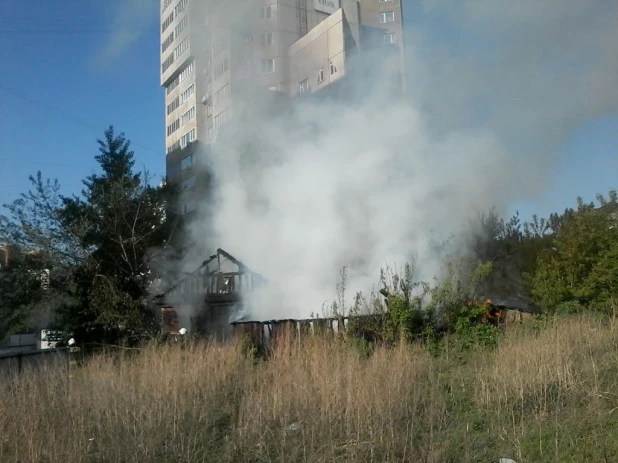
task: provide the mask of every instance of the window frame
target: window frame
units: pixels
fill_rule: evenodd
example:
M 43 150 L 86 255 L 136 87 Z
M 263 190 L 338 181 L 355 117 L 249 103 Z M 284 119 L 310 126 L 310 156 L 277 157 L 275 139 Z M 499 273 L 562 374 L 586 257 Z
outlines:
M 301 94 L 308 93 L 310 89 L 309 86 L 309 78 L 306 78 L 300 82 L 299 83 L 299 94 Z M 302 85 L 305 84 L 306 84 L 306 86 Z
M 392 44 L 396 44 L 396 36 L 395 32 L 385 32 L 383 36 L 383 43 L 388 45 Z M 387 37 L 390 37 L 389 41 L 388 39 L 387 41 Z
M 260 40 L 260 46 L 265 47 L 273 46 L 272 45 L 274 41 L 274 35 L 272 31 L 266 31 L 261 33 Z M 269 40 L 265 39 L 267 38 L 271 39 Z
M 276 71 L 275 58 L 265 58 L 260 61 L 260 73 L 266 75 L 270 74 L 274 74 Z M 272 70 L 269 70 L 269 65 L 268 67 L 269 62 L 272 62 Z M 266 72 L 264 69 L 264 64 L 266 64 Z
M 261 20 L 265 20 L 272 19 L 273 15 L 273 4 L 268 4 L 270 5 L 264 5 L 260 6 L 260 18 Z
M 379 20 L 380 24 L 387 24 L 394 23 L 395 21 L 395 11 L 387 11 L 385 12 L 380 12 L 379 15 Z M 387 15 L 392 15 L 392 21 L 388 21 L 386 20 L 389 16 Z

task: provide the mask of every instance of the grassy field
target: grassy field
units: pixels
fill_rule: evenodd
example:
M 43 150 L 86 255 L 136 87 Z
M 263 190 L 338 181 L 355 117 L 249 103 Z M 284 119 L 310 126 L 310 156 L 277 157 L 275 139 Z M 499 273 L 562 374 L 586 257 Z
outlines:
M 364 358 L 357 349 L 337 342 L 290 343 L 281 347 L 271 361 L 256 364 L 236 347 L 210 347 L 194 344 L 182 350 L 174 347 L 153 348 L 125 358 L 99 357 L 74 372 L 72 379 L 52 371 L 0 381 L 0 463 L 13 462 L 313 462 L 490 462 L 505 456 L 523 462 L 618 462 L 618 321 L 578 317 L 524 325 L 508 332 L 494 351 L 465 351 L 447 347 L 437 358 L 420 346 L 404 346 L 394 350 L 378 349 L 370 358 Z

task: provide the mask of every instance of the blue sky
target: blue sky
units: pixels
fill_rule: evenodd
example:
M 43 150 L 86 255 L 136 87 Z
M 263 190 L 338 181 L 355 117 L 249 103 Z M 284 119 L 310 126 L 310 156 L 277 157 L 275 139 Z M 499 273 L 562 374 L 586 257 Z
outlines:
M 123 131 L 132 142 L 138 166 L 146 166 L 153 174 L 164 175 L 164 94 L 159 85 L 159 35 L 156 21 L 151 21 L 141 37 L 114 59 L 101 60 L 112 29 L 113 10 L 105 10 L 103 1 L 91 2 L 76 0 L 32 0 L 19 3 L 11 2 L 12 8 L 3 8 L 0 17 L 0 37 L 4 45 L 0 51 L 2 63 L 0 67 L 0 170 L 4 173 L 0 191 L 0 203 L 6 204 L 27 187 L 27 177 L 40 169 L 46 177 L 58 178 L 67 191 L 80 187 L 80 180 L 97 168 L 93 157 L 97 154 L 97 140 L 109 124 L 113 124 L 117 131 Z
M 97 140 L 109 124 L 124 132 L 133 143 L 137 163 L 160 177 L 164 172 L 164 94 L 159 85 L 159 43 L 157 2 L 139 18 L 133 31 L 118 22 L 119 6 L 113 0 L 90 2 L 79 0 L 30 0 L 26 2 L 0 2 L 0 37 L 2 41 L 0 75 L 0 171 L 3 175 L 0 187 L 0 204 L 8 203 L 28 187 L 27 176 L 41 169 L 44 176 L 59 179 L 68 194 L 80 188 L 80 180 L 96 169 Z M 618 113 L 610 111 L 597 118 L 589 119 L 572 130 L 558 149 L 560 155 L 545 190 L 536 198 L 513 204 L 525 216 L 538 211 L 541 215 L 573 205 L 577 194 L 592 200 L 597 192 L 605 192 L 616 187 L 618 132 Z M 431 39 L 446 45 L 452 37 L 436 28 Z M 118 39 L 119 31 L 126 34 L 127 47 L 113 47 L 110 37 Z M 148 0 L 127 0 L 124 4 L 141 4 Z M 427 21 L 438 23 L 438 19 L 427 16 Z M 131 32 L 137 33 L 132 41 Z

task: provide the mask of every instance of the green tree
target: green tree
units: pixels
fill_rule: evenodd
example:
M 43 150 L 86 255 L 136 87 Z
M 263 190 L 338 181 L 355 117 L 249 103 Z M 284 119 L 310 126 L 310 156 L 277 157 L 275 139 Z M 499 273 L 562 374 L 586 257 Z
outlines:
M 20 330 L 37 328 L 36 323 L 53 319 L 49 313 L 51 308 L 65 298 L 64 287 L 73 269 L 84 263 L 89 251 L 80 244 L 80 237 L 83 229 L 77 221 L 70 226 L 61 219 L 63 202 L 58 181 L 44 180 L 40 172 L 35 176 L 30 176 L 31 189 L 10 204 L 4 204 L 9 214 L 0 216 L 0 242 L 9 245 L 11 263 L 7 268 L 0 270 L 0 316 L 4 324 L 4 335 Z M 44 293 L 34 289 L 39 287 L 39 280 L 32 275 L 38 275 L 45 270 L 49 270 L 49 288 Z
M 618 223 L 614 212 L 618 209 L 614 194 L 610 191 L 610 200 L 606 201 L 601 195 L 601 208 L 595 208 L 578 200 L 578 209 L 567 215 L 562 221 L 551 248 L 545 250 L 539 256 L 536 270 L 531 279 L 533 293 L 538 302 L 548 310 L 566 310 L 570 308 L 588 308 L 605 311 L 616 307 L 618 296 Z
M 147 301 L 153 277 L 151 269 L 163 256 L 163 250 L 177 224 L 174 189 L 167 184 L 153 185 L 149 174 L 134 172 L 134 154 L 124 134 L 115 134 L 111 125 L 105 132 L 104 140 L 98 140 L 100 154 L 95 157 L 102 171 L 85 178 L 82 194 L 69 197 L 61 195 L 58 182 L 43 181 L 40 173 L 31 180 L 34 186 L 33 191 L 8 206 L 11 217 L 0 219 L 0 231 L 5 240 L 17 243 L 28 249 L 38 249 L 50 256 L 50 269 L 56 293 L 62 296 L 62 302 L 56 306 L 57 327 L 71 333 L 78 341 L 115 343 L 145 335 L 154 329 L 154 313 Z
M 0 270 L 0 318 L 2 322 L 2 331 L 0 338 L 4 338 L 8 334 L 17 332 L 34 330 L 39 320 L 46 315 L 44 304 L 49 287 L 46 277 L 49 262 L 44 255 L 29 252 L 24 253 L 14 246 L 11 250 L 12 261 L 9 266 Z

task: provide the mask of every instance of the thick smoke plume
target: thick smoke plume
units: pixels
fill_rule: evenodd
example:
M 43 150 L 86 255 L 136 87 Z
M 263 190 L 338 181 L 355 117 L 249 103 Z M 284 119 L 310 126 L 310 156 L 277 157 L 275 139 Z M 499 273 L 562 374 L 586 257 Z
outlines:
M 381 266 L 407 263 L 417 254 L 421 277 L 431 278 L 439 268 L 439 256 L 432 252 L 432 246 L 458 229 L 474 211 L 486 209 L 494 201 L 494 182 L 485 182 L 486 178 L 504 178 L 508 173 L 508 159 L 498 140 L 483 132 L 455 132 L 440 140 L 428 137 L 420 113 L 402 103 L 383 110 L 376 104 L 361 108 L 347 108 L 333 103 L 300 104 L 294 117 L 274 117 L 249 130 L 242 126 L 234 131 L 234 141 L 215 151 L 212 159 L 218 190 L 213 222 L 216 241 L 266 277 L 270 283 L 254 302 L 257 318 L 308 317 L 311 312 L 319 312 L 323 303 L 333 299 L 341 267 L 348 267 L 348 289 L 368 292 L 377 281 Z M 253 149 L 248 156 L 239 149 L 245 142 L 251 144 L 248 136 L 267 141 L 267 149 Z M 301 127 L 314 126 L 311 135 L 303 137 Z
M 206 255 L 218 246 L 232 253 L 269 280 L 267 288 L 254 296 L 252 318 L 307 317 L 335 298 L 335 288 L 342 265 L 348 268 L 348 294 L 371 291 L 377 282 L 381 266 L 403 264 L 415 258 L 418 278 L 429 279 L 439 272 L 441 257 L 434 246 L 451 235 L 460 235 L 473 214 L 496 206 L 499 211 L 547 186 L 543 179 L 558 160 L 557 152 L 575 129 L 597 117 L 615 114 L 618 107 L 618 48 L 618 3 L 571 0 L 550 5 L 532 0 L 521 2 L 428 2 L 407 28 L 408 88 L 409 101 L 385 104 L 380 83 L 373 76 L 357 86 L 365 92 L 352 106 L 333 101 L 303 102 L 284 114 L 242 119 L 242 113 L 263 113 L 260 100 L 244 99 L 243 105 L 234 105 L 234 119 L 227 124 L 219 146 L 208 156 L 208 166 L 215 174 L 215 201 L 203 207 L 204 220 L 194 230 L 194 240 L 202 240 Z M 440 20 L 447 26 L 441 45 L 428 23 Z

